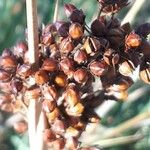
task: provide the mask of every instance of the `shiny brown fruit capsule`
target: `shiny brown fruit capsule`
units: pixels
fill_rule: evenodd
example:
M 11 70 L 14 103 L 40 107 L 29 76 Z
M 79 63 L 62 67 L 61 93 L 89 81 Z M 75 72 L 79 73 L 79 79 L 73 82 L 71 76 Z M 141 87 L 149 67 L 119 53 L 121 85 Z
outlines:
M 55 84 L 60 87 L 65 87 L 67 84 L 67 76 L 63 74 L 60 74 L 56 75 L 56 76 L 54 80 Z
M 75 46 L 74 45 L 72 40 L 68 37 L 64 39 L 63 40 L 60 44 L 60 51 L 62 54 L 66 54 L 67 55 L 71 52 L 72 52 Z
M 19 78 L 13 78 L 10 84 L 11 84 L 12 91 L 13 93 L 17 93 L 21 91 L 23 87 L 23 83 L 21 79 Z
M 35 82 L 39 85 L 41 85 L 47 83 L 49 79 L 48 75 L 44 70 L 40 70 L 36 72 L 34 78 L 35 76 Z
M 16 55 L 18 57 L 22 57 L 23 59 L 25 54 L 28 50 L 28 46 L 26 42 L 22 41 L 18 43 L 17 43 L 15 47 L 14 45 L 13 53 L 14 51 L 14 55 Z
M 65 93 L 65 100 L 68 106 L 71 107 L 75 106 L 79 101 L 80 103 L 80 99 L 79 92 L 74 88 L 76 87 L 70 87 L 72 86 L 68 87 Z
M 5 69 L 0 69 L 0 82 L 6 82 L 10 81 L 11 77 L 12 76 L 10 72 L 3 70 Z
M 58 139 L 57 138 L 54 142 L 53 140 L 53 146 L 54 150 L 63 150 L 65 145 L 65 140 L 61 138 Z
M 2 53 L 1 56 L 4 57 L 13 55 L 12 51 L 8 48 L 5 48 Z
M 88 73 L 86 69 L 82 68 L 78 69 L 74 72 L 74 80 L 78 83 L 83 84 L 87 82 L 88 78 Z
M 54 141 L 56 139 L 55 135 L 51 129 L 45 129 L 43 135 L 44 133 L 43 137 L 45 142 L 48 142 L 46 143 Z
M 70 4 L 65 4 L 64 7 L 65 12 L 67 16 L 67 17 L 71 17 L 70 16 L 75 9 L 77 9 L 75 6 L 69 3 Z
M 120 77 L 117 79 L 116 77 L 116 80 L 113 85 L 112 85 L 107 89 L 114 91 L 118 91 L 118 92 L 126 90 L 133 84 L 133 80 L 129 77 Z
M 74 137 L 78 137 L 80 133 L 79 132 L 78 130 L 73 127 L 72 128 L 71 126 L 66 129 L 65 137 L 67 138 Z
M 56 102 L 48 100 L 44 100 L 42 103 L 42 107 L 45 112 L 48 113 L 52 112 L 56 107 Z
M 48 46 L 54 43 L 54 38 L 52 34 L 50 33 L 46 33 L 48 34 L 44 34 L 42 37 L 42 42 L 43 44 Z
M 27 101 L 31 99 L 38 100 L 39 99 L 41 95 L 41 91 L 39 87 L 37 86 L 33 86 L 31 87 L 25 91 L 25 95 L 24 96 L 25 100 L 27 100 Z
M 150 67 L 148 68 L 147 68 L 140 70 L 140 71 L 139 75 L 141 80 L 148 84 L 150 84 Z
M 97 76 L 102 76 L 108 71 L 108 67 L 106 63 L 103 61 L 95 61 L 91 62 L 89 66 L 91 73 Z
M 74 68 L 74 61 L 72 59 L 68 58 L 65 58 L 60 61 L 60 66 L 62 70 L 67 76 L 71 78 L 73 76 Z
M 31 65 L 27 64 L 24 64 L 22 65 L 18 68 L 17 73 L 20 77 L 24 79 L 25 78 L 29 77 L 33 72 L 31 69 Z
M 17 62 L 14 56 L 4 56 L 6 57 L 1 57 L 0 60 L 0 67 L 4 68 L 6 70 L 10 70 L 11 72 L 12 69 L 16 69 L 17 65 Z
M 140 36 L 138 34 L 134 33 L 131 33 L 126 37 L 125 42 L 127 49 L 130 48 L 136 48 L 140 46 L 142 42 L 142 40 Z
M 71 138 L 67 138 L 66 141 L 65 149 L 70 150 L 77 150 L 78 149 L 78 145 L 79 143 L 77 139 L 78 138 L 69 137 Z
M 107 49 L 109 50 L 106 50 L 103 56 L 104 61 L 109 65 L 113 65 L 113 66 L 119 62 L 119 58 L 120 58 L 118 53 L 116 52 L 112 49 Z
M 85 41 L 83 47 L 85 49 L 87 54 L 92 54 L 97 51 L 101 48 L 101 45 L 99 40 L 95 38 L 90 38 L 89 36 Z
M 1 105 L 0 108 L 2 111 L 8 112 L 12 113 L 13 111 L 13 105 L 10 103 L 5 103 Z
M 74 55 L 74 61 L 75 61 L 79 64 L 85 63 L 87 60 L 87 55 L 85 51 L 81 50 L 77 50 Z
M 46 113 L 47 118 L 48 118 L 49 123 L 51 123 L 55 121 L 55 120 L 59 118 L 60 114 L 60 112 L 58 108 L 56 107 L 52 112 L 48 113 Z
M 134 70 L 134 66 L 132 62 L 130 61 L 125 61 L 120 64 L 119 65 L 119 71 L 122 75 L 127 76 L 131 75 L 132 74 Z
M 42 65 L 42 69 L 46 71 L 51 72 L 58 70 L 58 62 L 55 60 L 50 58 L 46 58 L 43 63 Z
M 83 104 L 79 103 L 78 102 L 75 106 L 71 107 L 67 107 L 66 110 L 67 114 L 71 116 L 77 117 L 81 116 L 83 111 L 84 111 L 84 107 Z
M 5 103 L 10 103 L 12 99 L 10 94 L 2 93 L 0 93 L 0 106 Z
M 126 100 L 128 97 L 128 92 L 126 91 L 110 91 L 109 94 L 114 96 L 115 97 L 120 100 Z
M 76 40 L 81 38 L 83 36 L 84 32 L 83 31 L 83 27 L 78 23 L 72 23 L 72 24 L 69 28 L 69 34 L 72 38 Z

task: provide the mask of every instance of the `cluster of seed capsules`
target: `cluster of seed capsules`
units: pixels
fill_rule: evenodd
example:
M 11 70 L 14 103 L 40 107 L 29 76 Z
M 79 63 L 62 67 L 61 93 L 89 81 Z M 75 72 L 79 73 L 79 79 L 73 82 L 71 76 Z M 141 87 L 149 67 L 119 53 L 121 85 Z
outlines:
M 4 49 L 0 58 L 0 85 L 1 89 L 0 98 L 0 108 L 5 111 L 14 112 L 19 111 L 28 106 L 31 99 L 42 102 L 42 106 L 43 110 L 46 114 L 47 119 L 49 123 L 49 128 L 44 131 L 44 140 L 49 143 L 53 144 L 54 149 L 78 149 L 80 146 L 79 138 L 88 123 L 99 123 L 100 118 L 93 110 L 104 101 L 111 98 L 116 100 L 121 99 L 126 99 L 128 94 L 127 91 L 129 87 L 134 83 L 130 76 L 138 65 L 140 66 L 139 77 L 146 83 L 150 84 L 150 44 L 146 39 L 150 29 L 150 24 L 144 24 L 140 26 L 135 30 L 132 30 L 129 23 L 122 25 L 118 19 L 113 14 L 127 4 L 127 1 L 118 1 L 114 4 L 109 4 L 110 0 L 106 0 L 107 4 L 104 5 L 104 0 L 98 1 L 103 7 L 106 14 L 99 17 L 92 22 L 90 29 L 85 22 L 85 15 L 82 10 L 77 9 L 73 4 L 65 4 L 65 12 L 68 18 L 68 21 L 58 21 L 52 24 L 48 24 L 45 28 L 39 31 L 39 51 L 39 68 L 34 68 L 29 62 L 29 56 L 27 42 L 20 42 L 10 49 Z M 95 81 L 99 80 L 101 84 L 97 89 L 92 85 Z M 106 15 L 111 12 L 113 15 Z

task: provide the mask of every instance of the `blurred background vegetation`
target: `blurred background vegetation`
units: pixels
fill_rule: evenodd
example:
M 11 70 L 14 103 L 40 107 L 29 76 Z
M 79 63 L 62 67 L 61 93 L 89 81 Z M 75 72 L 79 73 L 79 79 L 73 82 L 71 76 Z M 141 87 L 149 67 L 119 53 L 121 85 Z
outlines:
M 25 4 L 25 0 L 0 0 L 0 50 L 1 52 L 4 48 L 13 46 L 18 41 L 26 39 L 24 35 L 26 27 L 26 17 Z M 141 82 L 137 81 L 135 85 L 130 89 L 131 96 L 130 97 L 131 100 L 123 103 L 119 101 L 102 119 L 102 124 L 106 127 L 112 127 L 116 126 L 125 121 L 143 112 L 150 110 L 150 86 L 146 85 Z M 0 150 L 28 150 L 28 139 L 27 134 L 23 135 L 19 135 L 13 130 L 11 125 L 8 125 L 8 121 L 7 121 L 10 116 L 10 114 L 4 112 L 0 112 Z M 150 119 L 142 123 L 135 129 L 130 130 L 124 133 L 124 135 L 131 135 L 137 133 L 141 133 L 145 136 L 143 139 L 137 142 L 131 144 L 121 145 L 117 145 L 110 148 L 103 148 L 109 150 L 150 150 Z M 63 4 L 68 2 L 75 4 L 78 8 L 82 8 L 86 15 L 86 21 L 89 25 L 90 22 L 98 12 L 98 6 L 96 0 L 60 0 L 59 18 L 64 19 L 65 17 L 63 9 Z M 46 24 L 52 22 L 54 9 L 55 0 L 38 0 L 39 25 Z M 146 0 L 145 4 L 141 8 L 137 15 L 136 15 L 134 20 L 132 26 L 136 26 L 145 22 L 150 22 L 150 16 L 149 12 L 150 8 L 150 1 Z M 130 8 L 130 4 L 128 7 L 123 9 L 120 13 L 118 17 L 122 20 Z M 140 95 L 136 96 L 142 89 L 143 91 Z

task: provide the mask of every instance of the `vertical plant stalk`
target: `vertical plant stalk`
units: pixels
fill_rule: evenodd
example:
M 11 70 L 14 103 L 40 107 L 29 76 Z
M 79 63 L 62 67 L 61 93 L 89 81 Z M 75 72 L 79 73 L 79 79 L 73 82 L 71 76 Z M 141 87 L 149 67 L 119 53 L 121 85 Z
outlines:
M 29 138 L 30 150 L 44 150 L 43 138 L 42 134 L 45 126 L 44 125 L 45 121 L 44 120 L 44 116 L 41 112 L 41 103 L 34 99 L 31 99 L 29 104 L 28 111 L 28 126 Z M 38 64 L 39 60 L 38 56 L 39 54 L 38 46 L 39 42 L 38 33 L 38 26 L 37 7 L 37 1 L 35 0 L 26 0 L 26 5 L 27 19 L 28 37 L 29 56 L 29 60 L 30 64 L 32 64 L 34 68 L 38 68 Z M 37 128 L 38 124 L 40 124 L 40 127 Z M 38 133 L 37 135 L 37 130 L 39 130 Z M 36 141 L 41 141 L 39 142 Z
M 55 6 L 54 13 L 53 22 L 56 22 L 58 18 L 58 10 L 59 4 L 59 0 L 55 0 Z

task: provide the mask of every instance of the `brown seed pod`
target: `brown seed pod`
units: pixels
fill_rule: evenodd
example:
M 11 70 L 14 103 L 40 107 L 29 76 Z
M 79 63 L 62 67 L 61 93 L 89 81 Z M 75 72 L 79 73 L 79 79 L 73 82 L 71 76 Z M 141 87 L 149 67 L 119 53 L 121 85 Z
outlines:
M 33 72 L 32 68 L 31 70 L 31 65 L 27 64 L 25 64 L 21 65 L 17 70 L 17 74 L 21 77 L 19 78 L 23 78 L 24 79 L 29 77 Z
M 54 44 L 54 38 L 52 34 L 50 33 L 46 33 L 48 34 L 44 34 L 42 37 L 42 43 L 47 46 L 52 45 L 50 44 Z
M 70 116 L 78 117 L 81 116 L 83 111 L 84 111 L 84 107 L 83 104 L 79 103 L 78 102 L 75 106 L 71 107 L 67 107 L 66 110 L 67 114 Z
M 40 70 L 36 72 L 34 78 L 35 76 L 35 80 L 36 84 L 41 85 L 47 83 L 49 79 L 48 75 L 45 71 L 41 69 L 42 70 Z
M 78 137 L 80 133 L 78 130 L 73 127 L 69 126 L 71 127 L 69 127 L 66 129 L 65 138 L 76 137 Z
M 84 32 L 83 31 L 83 27 L 78 23 L 72 23 L 70 27 L 69 28 L 69 34 L 71 37 L 72 38 L 75 40 L 79 39 L 83 36 Z
M 57 86 L 61 87 L 65 87 L 67 84 L 67 76 L 64 74 L 57 74 L 55 77 L 54 82 Z
M 17 93 L 21 91 L 23 87 L 23 83 L 21 79 L 19 78 L 13 78 L 10 84 L 11 84 L 12 91 L 13 93 Z
M 108 70 L 108 65 L 103 61 L 94 61 L 90 63 L 89 66 L 91 73 L 97 76 L 101 76 L 105 75 Z
M 83 84 L 87 82 L 88 78 L 88 73 L 86 69 L 82 68 L 78 69 L 74 72 L 74 80 L 78 83 Z
M 131 32 L 128 36 L 127 35 L 125 39 L 126 49 L 133 48 L 136 48 L 140 46 L 142 42 L 142 40 L 140 36 L 138 34 Z M 128 50 L 126 50 L 126 51 L 127 51 Z
M 144 68 L 140 70 L 140 71 L 139 75 L 141 80 L 148 84 L 150 84 L 150 66 L 149 68 L 145 68 L 144 70 Z
M 108 89 L 112 91 L 118 91 L 118 92 L 127 90 L 133 83 L 133 80 L 129 77 L 122 77 L 124 76 L 116 78 L 115 83 L 114 81 L 113 85 L 111 85 Z
M 61 43 L 60 44 L 60 51 L 62 54 L 66 54 L 67 55 L 71 52 L 72 52 L 75 46 L 74 45 L 72 40 L 70 40 L 72 39 L 68 37 L 64 39 L 63 39 Z
M 0 69 L 0 82 L 6 82 L 10 81 L 12 76 L 10 72 L 3 70 L 5 69 Z
M 52 125 L 52 129 L 55 134 L 62 135 L 64 134 L 66 129 L 65 120 L 60 120 L 56 119 Z
M 65 149 L 70 150 L 77 150 L 78 148 L 79 143 L 77 139 L 78 138 L 69 137 L 71 138 L 67 138 L 66 140 Z
M 74 61 L 75 61 L 79 64 L 85 63 L 87 60 L 87 55 L 85 51 L 81 50 L 77 50 L 74 54 Z
M 92 54 L 90 55 L 95 54 L 96 51 L 100 50 L 101 46 L 100 41 L 99 40 L 95 38 L 87 37 L 87 38 L 84 43 L 83 47 L 85 50 L 87 54 Z
M 52 112 L 56 107 L 56 102 L 48 100 L 44 100 L 42 103 L 42 107 L 45 112 L 48 113 Z
M 4 68 L 3 69 L 11 71 L 16 69 L 17 65 L 17 62 L 14 56 L 3 56 L 5 57 L 1 57 L 0 60 L 0 67 Z
M 51 123 L 55 121 L 55 120 L 59 118 L 60 114 L 60 112 L 58 108 L 56 107 L 52 112 L 48 113 L 46 113 L 47 118 L 48 118 L 49 123 Z
M 57 138 L 54 142 L 53 140 L 53 146 L 54 150 L 63 150 L 65 145 L 65 140 L 61 138 L 58 139 Z
M 3 111 L 11 113 L 13 112 L 13 105 L 10 103 L 5 103 L 1 105 L 0 104 L 0 109 Z
M 43 136 L 44 140 L 46 143 L 54 141 L 56 139 L 55 135 L 51 129 L 45 129 L 43 134 L 45 134 Z
M 28 46 L 26 42 L 22 41 L 18 43 L 17 43 L 15 47 L 14 45 L 13 51 L 14 55 L 18 56 L 16 57 L 22 57 L 23 59 L 25 54 L 28 50 Z
M 109 50 L 106 50 L 103 56 L 104 61 L 109 65 L 113 65 L 113 66 L 119 62 L 119 58 L 120 58 L 118 53 L 112 49 L 107 49 Z
M 74 61 L 72 59 L 68 58 L 65 58 L 60 61 L 60 66 L 63 72 L 70 78 L 73 76 L 74 68 Z
M 55 59 L 47 58 L 46 58 L 43 63 L 42 65 L 42 69 L 46 71 L 51 72 L 58 70 L 58 63 Z
M 37 100 L 39 99 L 41 95 L 41 91 L 39 87 L 35 85 L 31 87 L 26 90 L 24 96 L 25 101 L 29 101 L 30 99 Z
M 71 107 L 75 106 L 79 101 L 80 103 L 80 97 L 79 93 L 75 87 L 73 86 L 68 86 L 68 88 L 66 90 L 65 95 L 65 99 L 67 106 Z
M 117 98 L 119 100 L 126 100 L 128 97 L 128 92 L 126 91 L 112 91 L 108 92 L 108 94 L 113 96 Z
M 5 48 L 2 52 L 1 56 L 4 57 L 8 56 L 12 56 L 13 55 L 12 51 L 8 48 Z
M 65 4 L 64 6 L 65 14 L 68 16 L 66 17 L 70 17 L 70 16 L 74 10 L 78 9 L 73 5 L 69 3 L 70 4 Z
M 132 62 L 130 61 L 125 61 L 120 64 L 119 65 L 119 71 L 122 75 L 127 76 L 131 75 L 133 72 L 135 67 L 134 66 Z

